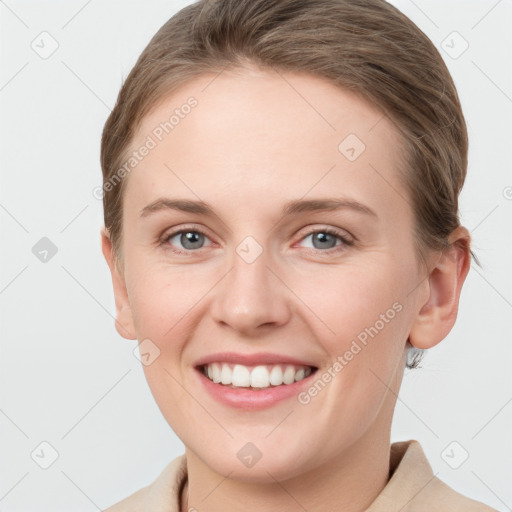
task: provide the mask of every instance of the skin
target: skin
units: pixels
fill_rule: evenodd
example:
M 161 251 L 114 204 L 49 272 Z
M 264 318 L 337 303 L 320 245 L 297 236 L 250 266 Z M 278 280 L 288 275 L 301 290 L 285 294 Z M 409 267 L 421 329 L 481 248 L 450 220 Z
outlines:
M 311 75 L 267 71 L 251 67 L 202 76 L 169 95 L 142 121 L 130 148 L 139 148 L 154 128 L 193 95 L 199 103 L 128 175 L 123 203 L 122 268 L 116 268 L 108 233 L 102 229 L 102 249 L 112 274 L 119 334 L 128 339 L 151 339 L 161 354 L 143 370 L 161 412 L 186 447 L 188 482 L 181 495 L 181 510 L 226 511 L 339 510 L 362 511 L 378 496 L 388 481 L 391 420 L 403 375 L 407 338 L 415 348 L 432 348 L 449 334 L 456 319 L 461 288 L 469 269 L 469 233 L 463 226 L 452 233 L 450 251 L 428 255 L 428 269 L 414 257 L 412 210 L 397 175 L 399 137 L 392 122 L 358 96 Z M 282 353 L 312 362 L 322 375 L 366 327 L 372 326 L 396 301 L 403 307 L 311 402 L 303 406 L 294 396 L 260 411 L 238 410 L 217 402 L 201 387 L 193 366 L 198 358 L 217 351 Z M 280 209 L 291 199 L 338 198 L 342 196 L 357 200 L 375 211 L 377 219 L 348 209 L 283 216 Z M 160 197 L 201 200 L 213 206 L 215 217 L 166 209 L 142 218 L 142 208 Z M 356 134 L 367 147 L 352 163 L 337 148 L 349 133 Z M 157 242 L 172 231 L 200 229 L 207 233 L 202 248 L 190 249 L 179 235 Z M 236 253 L 236 246 L 250 234 L 264 250 L 250 265 Z M 336 247 L 315 244 L 315 234 L 328 226 L 356 243 L 348 246 L 335 237 Z M 249 441 L 263 454 L 260 460 L 249 469 L 235 455 Z

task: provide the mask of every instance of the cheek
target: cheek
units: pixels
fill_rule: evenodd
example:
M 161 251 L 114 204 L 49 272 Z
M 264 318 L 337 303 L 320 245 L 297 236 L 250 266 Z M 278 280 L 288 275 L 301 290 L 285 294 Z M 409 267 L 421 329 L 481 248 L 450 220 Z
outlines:
M 192 428 L 191 426 L 196 425 L 199 412 L 195 407 L 191 406 L 191 396 L 189 388 L 184 380 L 182 375 L 177 367 L 172 365 L 169 357 L 163 352 L 153 363 L 147 366 L 143 365 L 143 369 L 146 380 L 156 403 L 163 416 L 176 433 L 182 440 L 186 440 Z
M 174 331 L 183 329 L 182 324 L 184 319 L 210 290 L 215 280 L 211 273 L 197 269 L 188 270 L 186 266 L 172 268 L 160 265 L 155 265 L 149 270 L 137 273 L 134 277 L 130 291 L 130 304 L 137 333 L 139 337 L 148 337 L 157 340 L 163 340 L 170 336 L 177 340 Z
M 307 304 L 315 316 L 309 315 L 318 326 L 315 330 L 317 340 L 330 356 L 333 365 L 330 372 L 324 372 L 329 390 L 318 399 L 311 398 L 311 414 L 326 423 L 332 422 L 333 426 L 347 420 L 347 414 L 351 414 L 359 426 L 369 425 L 380 409 L 385 396 L 400 363 L 407 334 L 409 310 L 404 302 L 407 278 L 391 263 L 386 264 L 383 257 L 382 263 L 366 267 L 347 266 L 337 268 L 315 281 L 315 287 L 307 287 L 305 280 L 297 295 L 307 298 Z M 333 375 L 331 379 L 325 373 Z
M 374 337 L 378 334 L 391 331 L 390 324 L 399 325 L 400 310 L 402 310 L 403 288 L 399 279 L 395 279 L 393 269 L 385 264 L 368 267 L 341 266 L 310 279 L 296 280 L 295 293 L 300 296 L 315 315 L 310 317 L 318 324 L 317 334 L 330 345 L 330 353 L 346 349 L 354 338 L 364 343 L 366 338 Z
M 365 267 L 347 266 L 334 269 L 316 282 L 316 286 L 306 290 L 305 283 L 298 293 L 307 298 L 307 304 L 315 314 L 313 320 L 319 324 L 315 331 L 317 340 L 329 355 L 332 362 L 339 364 L 333 370 L 334 377 L 332 391 L 337 390 L 328 399 L 335 397 L 337 401 L 332 403 L 333 411 L 342 405 L 340 410 L 352 410 L 361 422 L 369 421 L 379 408 L 386 392 L 386 385 L 399 366 L 408 332 L 410 311 L 406 303 L 408 271 L 382 258 L 381 263 Z M 323 414 L 319 409 L 315 414 Z

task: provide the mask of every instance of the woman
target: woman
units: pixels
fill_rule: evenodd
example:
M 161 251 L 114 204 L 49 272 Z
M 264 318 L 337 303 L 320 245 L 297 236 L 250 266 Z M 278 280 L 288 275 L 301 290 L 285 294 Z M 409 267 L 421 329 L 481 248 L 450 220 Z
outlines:
M 405 366 L 416 367 L 423 351 L 445 339 L 455 323 L 461 289 L 471 264 L 470 234 L 458 218 L 458 197 L 466 175 L 468 142 L 464 118 L 452 78 L 434 45 L 406 16 L 383 0 L 202 0 L 181 10 L 156 33 L 125 81 L 103 132 L 101 155 L 104 183 L 103 253 L 111 270 L 117 310 L 116 329 L 126 339 L 138 339 L 145 376 L 162 413 L 187 450 L 170 463 L 155 482 L 111 507 L 107 511 L 298 510 L 318 511 L 493 510 L 460 494 L 435 477 L 419 443 L 414 439 L 390 445 L 391 421 Z

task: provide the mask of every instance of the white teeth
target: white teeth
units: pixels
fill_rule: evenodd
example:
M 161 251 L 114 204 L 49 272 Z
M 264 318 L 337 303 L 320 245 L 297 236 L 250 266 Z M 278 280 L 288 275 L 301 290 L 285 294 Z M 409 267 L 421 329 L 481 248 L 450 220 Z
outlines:
M 283 375 L 282 370 L 280 366 L 274 366 L 271 371 L 269 376 L 270 384 L 275 385 L 281 385 L 283 382 Z
M 220 383 L 221 379 L 221 371 L 219 366 L 217 363 L 213 363 L 215 364 L 211 365 L 212 369 L 212 378 L 214 383 Z M 210 365 L 207 366 L 210 367 Z
M 265 388 L 269 387 L 270 381 L 269 372 L 265 366 L 256 366 L 252 371 L 250 375 L 251 377 L 251 387 Z M 232 384 L 236 386 L 241 385 L 233 378 Z
M 225 385 L 227 385 L 231 384 L 232 380 L 232 372 L 228 365 L 222 365 L 221 376 L 221 383 Z
M 292 384 L 295 380 L 295 370 L 293 366 L 287 366 L 285 371 L 283 377 L 284 384 Z
M 239 364 L 231 365 L 227 363 L 212 363 L 203 367 L 203 374 L 215 383 L 220 383 L 227 386 L 238 387 L 266 388 L 283 384 L 288 385 L 301 380 L 309 376 L 312 371 L 312 367 L 288 365 L 261 365 L 253 367 L 249 367 Z
M 251 385 L 251 374 L 248 368 L 244 366 L 240 365 L 235 365 L 232 374 L 231 379 L 229 383 L 231 384 L 236 382 L 236 386 L 247 387 Z

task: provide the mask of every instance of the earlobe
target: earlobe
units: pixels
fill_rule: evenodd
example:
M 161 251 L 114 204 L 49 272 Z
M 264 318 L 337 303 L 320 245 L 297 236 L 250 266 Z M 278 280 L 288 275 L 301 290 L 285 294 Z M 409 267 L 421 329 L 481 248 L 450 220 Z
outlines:
M 117 331 L 123 338 L 131 340 L 137 339 L 135 331 L 131 308 L 128 297 L 125 280 L 123 275 L 116 265 L 111 240 L 107 229 L 103 226 L 101 230 L 101 241 L 102 251 L 111 273 L 114 295 L 115 299 L 116 313 L 115 327 Z
M 419 309 L 410 332 L 409 338 L 411 345 L 419 349 L 427 349 L 436 345 L 448 335 L 456 321 L 461 290 L 470 268 L 470 235 L 467 229 L 460 225 L 451 235 L 449 240 L 452 245 L 442 253 L 428 276 L 427 282 L 429 293 L 426 302 L 418 304 Z

